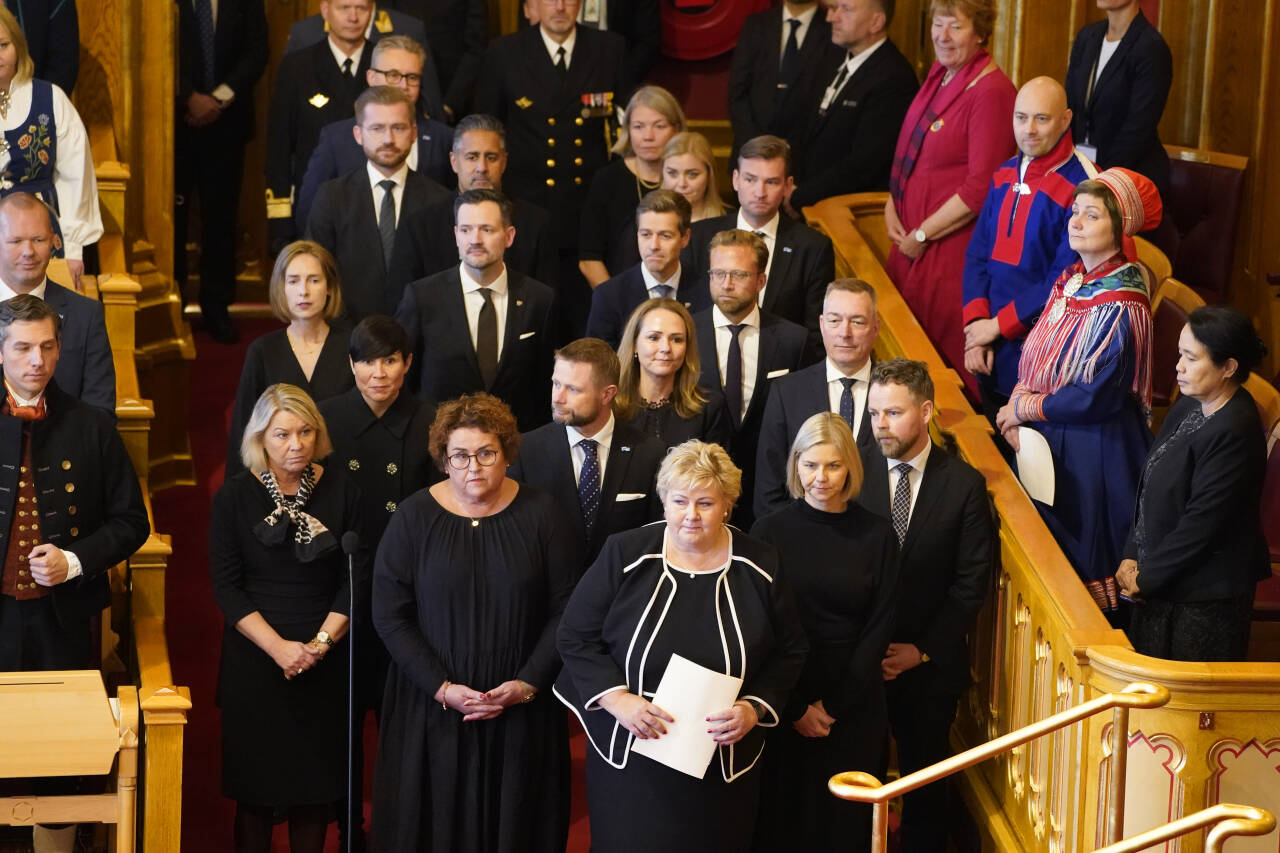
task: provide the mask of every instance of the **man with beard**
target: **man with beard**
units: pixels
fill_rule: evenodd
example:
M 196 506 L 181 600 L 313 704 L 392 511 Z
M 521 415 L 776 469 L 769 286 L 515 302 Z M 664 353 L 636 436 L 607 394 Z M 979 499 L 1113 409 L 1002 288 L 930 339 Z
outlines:
M 617 356 L 607 343 L 595 338 L 581 338 L 556 351 L 552 381 L 551 406 L 553 422 L 523 435 L 521 451 L 508 475 L 551 494 L 565 511 L 586 545 L 584 570 L 594 560 L 608 536 L 662 518 L 662 510 L 654 482 L 667 448 L 655 438 L 616 420 L 611 405 L 617 392 L 620 369 Z
M 324 246 L 334 256 L 341 274 L 342 293 L 347 312 L 355 321 L 371 314 L 392 312 L 399 301 L 400 294 L 388 288 L 388 271 L 396 240 L 404 233 L 407 215 L 425 206 L 433 197 L 448 197 L 448 192 L 434 181 L 410 169 L 406 161 L 416 134 L 412 100 L 400 89 L 388 86 L 368 88 L 356 101 L 358 123 L 353 131 L 367 158 L 366 167 L 325 183 L 318 192 L 307 226 L 308 237 Z
M 742 471 L 742 495 L 754 495 L 756 453 L 765 408 L 772 382 L 811 363 L 807 329 L 758 308 L 759 292 L 765 288 L 768 251 L 761 237 L 741 229 L 719 232 L 710 242 L 710 295 L 714 306 L 693 316 L 702 369 L 700 386 L 723 391 L 733 432 L 728 450 Z M 734 524 L 743 529 L 749 529 L 755 515 L 748 499 L 735 509 Z
M 454 201 L 456 241 L 462 264 L 407 285 L 395 316 L 410 336 L 413 361 L 409 383 L 433 410 L 440 403 L 474 391 L 487 391 L 509 405 L 521 429 L 528 430 L 547 422 L 545 404 L 539 390 L 552 368 L 554 317 L 554 295 L 551 288 L 504 264 L 504 253 L 514 239 L 511 202 L 493 189 L 475 189 L 463 193 Z
M 899 543 L 898 610 L 888 649 L 882 662 L 892 734 L 896 742 L 899 768 L 903 776 L 950 757 L 949 734 L 960 696 L 970 683 L 966 635 L 986 595 L 992 563 L 994 532 L 984 477 L 967 463 L 932 445 L 928 429 L 933 410 L 933 384 L 925 363 L 898 358 L 874 365 L 866 404 L 878 446 L 861 448 L 864 473 L 859 502 L 892 523 Z M 903 812 L 903 850 L 918 853 L 947 849 L 947 786 L 943 780 L 906 795 Z

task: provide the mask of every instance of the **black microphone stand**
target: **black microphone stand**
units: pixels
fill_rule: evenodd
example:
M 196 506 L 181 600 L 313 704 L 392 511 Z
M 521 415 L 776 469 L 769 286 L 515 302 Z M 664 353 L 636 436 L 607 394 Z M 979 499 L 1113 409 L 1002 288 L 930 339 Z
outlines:
M 348 710 L 347 766 L 348 770 L 346 816 L 346 853 L 354 853 L 355 836 L 362 830 L 362 805 L 356 791 L 362 791 L 362 785 L 354 778 L 356 731 L 356 709 L 357 703 L 355 677 L 356 669 L 356 618 L 357 608 L 354 559 L 359 546 L 359 535 L 354 531 L 348 531 L 342 535 L 341 546 L 347 557 L 348 579 L 350 600 L 349 609 L 350 616 L 347 635 L 348 649 Z M 357 814 L 361 822 L 357 823 Z

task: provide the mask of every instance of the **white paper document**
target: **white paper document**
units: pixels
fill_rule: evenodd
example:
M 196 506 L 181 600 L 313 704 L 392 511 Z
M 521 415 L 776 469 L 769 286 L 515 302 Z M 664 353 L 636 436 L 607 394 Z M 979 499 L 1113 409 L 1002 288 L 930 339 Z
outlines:
M 708 732 L 708 715 L 730 708 L 737 698 L 743 680 L 710 669 L 673 654 L 654 696 L 651 701 L 674 717 L 675 723 L 665 723 L 668 732 L 657 739 L 635 740 L 631 751 L 699 779 L 704 776 L 718 746 Z
M 1019 449 L 1016 456 L 1018 478 L 1030 497 L 1049 506 L 1053 506 L 1056 484 L 1054 462 L 1047 440 L 1037 430 L 1024 426 L 1019 426 L 1018 433 Z

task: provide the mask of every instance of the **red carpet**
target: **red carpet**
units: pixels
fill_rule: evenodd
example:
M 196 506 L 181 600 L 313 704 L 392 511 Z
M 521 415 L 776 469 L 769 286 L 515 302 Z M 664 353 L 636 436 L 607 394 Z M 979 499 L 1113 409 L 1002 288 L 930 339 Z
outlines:
M 202 332 L 196 332 L 197 358 L 191 371 L 189 429 L 199 485 L 170 489 L 156 496 L 154 503 L 156 530 L 173 536 L 174 555 L 169 568 L 166 605 L 169 650 L 176 683 L 190 687 L 194 705 L 185 733 L 182 850 L 186 853 L 222 853 L 234 849 L 232 834 L 234 804 L 222 796 L 220 786 L 220 719 L 213 702 L 221 642 L 222 618 L 213 601 L 207 566 L 207 522 L 212 495 L 222 483 L 228 416 L 248 341 L 279 326 L 275 320 L 240 320 L 243 342 L 231 347 L 218 345 Z M 574 775 L 573 823 L 568 852 L 585 853 L 589 847 L 583 779 L 584 739 L 580 734 L 573 739 Z M 374 756 L 375 735 L 371 724 L 365 731 L 366 756 Z M 274 851 L 288 851 L 283 827 L 277 829 Z M 327 851 L 338 852 L 336 829 L 331 828 Z M 366 762 L 366 775 L 372 777 L 373 759 Z

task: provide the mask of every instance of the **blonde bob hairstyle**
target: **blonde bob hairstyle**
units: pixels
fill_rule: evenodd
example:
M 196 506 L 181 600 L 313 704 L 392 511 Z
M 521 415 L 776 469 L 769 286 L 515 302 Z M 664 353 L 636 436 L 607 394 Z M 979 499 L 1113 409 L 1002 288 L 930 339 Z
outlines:
M 34 63 L 30 55 L 29 48 L 25 35 L 15 15 L 4 4 L 0 4 L 0 25 L 7 34 L 14 48 L 16 56 L 15 72 L 11 84 L 20 84 L 30 81 L 34 75 Z
M 671 489 L 697 489 L 711 487 L 717 489 L 732 507 L 741 495 L 742 472 L 720 445 L 701 441 L 697 439 L 691 439 L 669 450 L 657 473 L 656 488 L 660 498 L 664 504 Z
M 316 436 L 312 459 L 321 459 L 329 455 L 333 450 L 325 422 L 312 398 L 302 388 L 286 383 L 278 383 L 268 387 L 259 398 L 253 409 L 241 440 L 240 456 L 245 467 L 251 472 L 261 472 L 269 469 L 269 460 L 265 447 L 265 434 L 275 416 L 282 412 L 294 415 L 315 430 Z
M 285 280 L 288 267 L 299 256 L 310 255 L 319 262 L 326 285 L 326 302 L 323 314 L 325 320 L 336 319 L 342 312 L 341 285 L 336 261 L 327 249 L 319 243 L 308 240 L 298 240 L 289 244 L 281 251 L 274 264 L 269 285 L 269 302 L 273 315 L 282 322 L 288 323 L 292 321 L 285 289 Z
M 624 157 L 634 156 L 635 152 L 629 137 L 629 127 L 634 109 L 639 106 L 645 106 L 662 115 L 673 127 L 676 133 L 682 133 L 686 127 L 686 121 L 682 108 L 674 96 L 667 89 L 654 85 L 646 85 L 637 90 L 632 96 L 626 107 L 618 138 L 611 149 L 612 153 Z
M 799 456 L 815 447 L 828 444 L 834 446 L 848 472 L 840 495 L 841 500 L 847 501 L 856 497 L 860 492 L 864 474 L 855 439 L 850 428 L 843 418 L 831 412 L 822 412 L 812 416 L 803 422 L 793 442 L 787 463 L 786 476 L 787 488 L 793 498 L 804 497 L 804 489 L 799 473 Z
M 708 398 L 698 386 L 701 366 L 693 319 L 683 304 L 672 298 L 650 298 L 638 306 L 632 313 L 623 331 L 618 352 L 620 364 L 619 389 L 613 405 L 616 413 L 622 420 L 633 420 L 643 404 L 639 395 L 640 371 L 636 347 L 644 317 L 655 310 L 666 310 L 679 316 L 685 327 L 686 346 L 684 360 L 676 375 L 671 401 L 676 415 L 685 420 L 700 414 Z
M 669 158 L 685 155 L 691 155 L 700 162 L 707 173 L 706 191 L 699 208 L 693 211 L 694 219 L 707 218 L 723 215 L 725 211 L 725 205 L 718 187 L 716 165 L 711 145 L 704 135 L 695 131 L 683 131 L 672 137 L 664 148 L 662 156 L 665 177 L 665 163 Z

